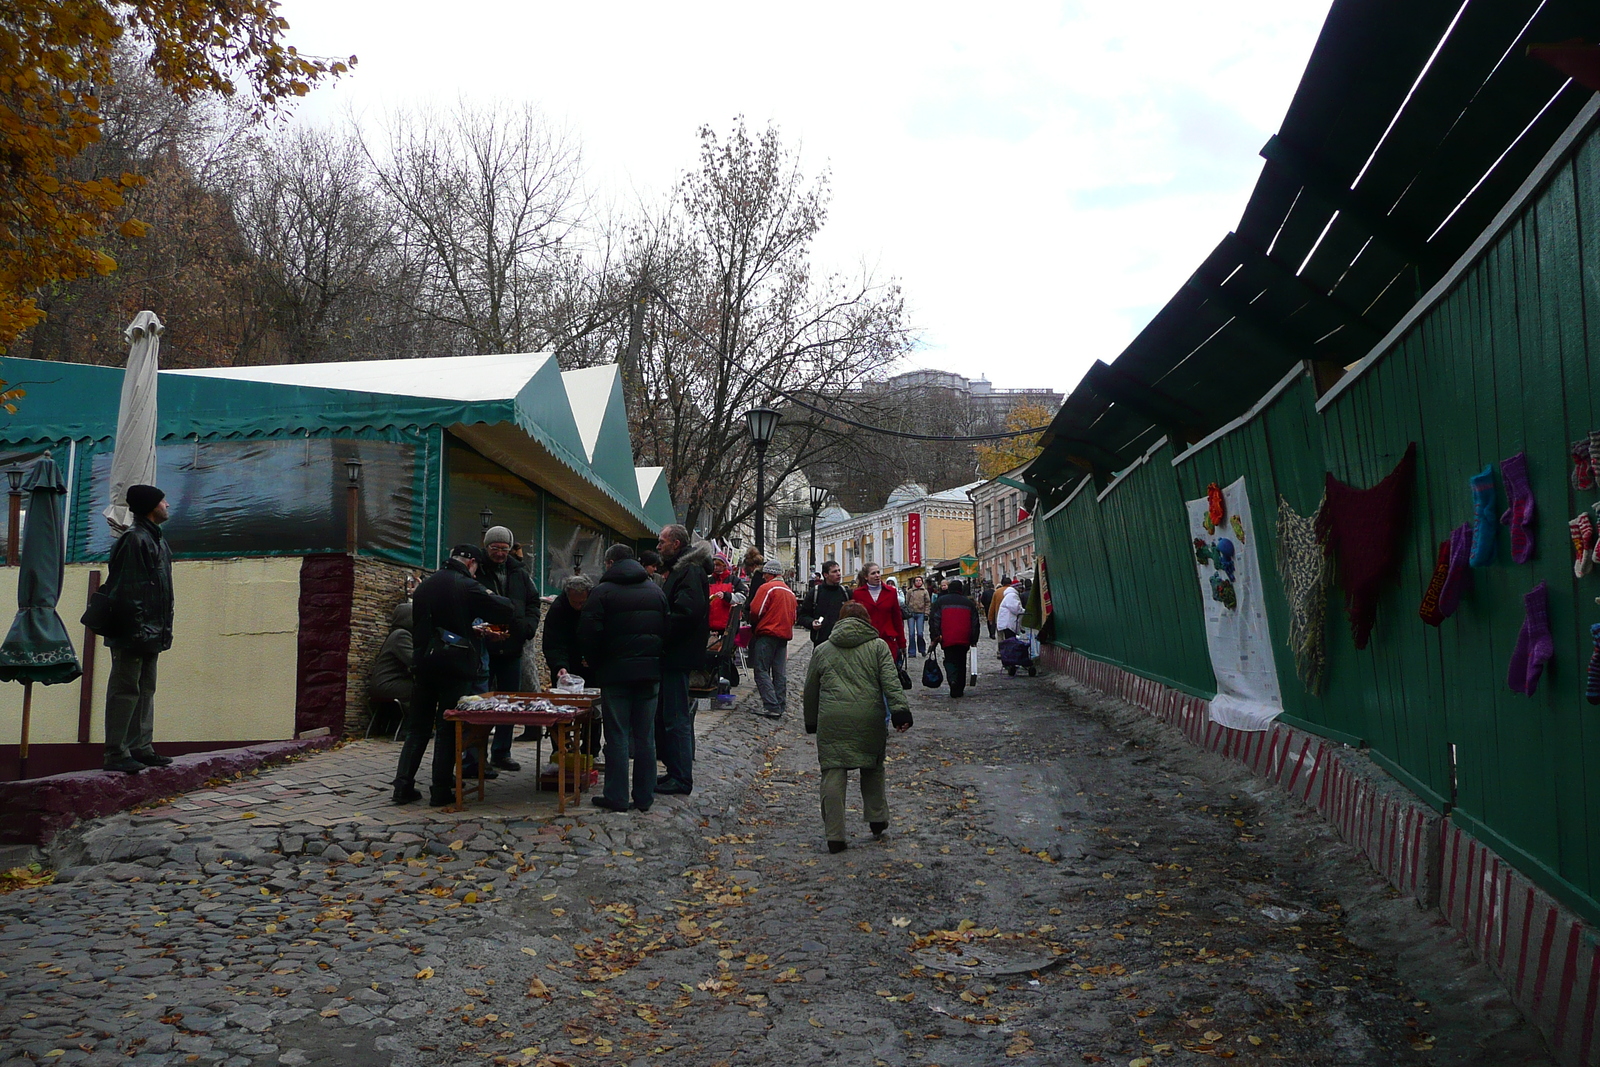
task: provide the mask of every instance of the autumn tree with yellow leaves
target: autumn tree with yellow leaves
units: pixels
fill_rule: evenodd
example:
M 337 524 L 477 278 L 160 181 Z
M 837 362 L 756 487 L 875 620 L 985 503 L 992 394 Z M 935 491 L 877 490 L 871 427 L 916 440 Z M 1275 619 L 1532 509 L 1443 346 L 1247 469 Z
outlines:
M 1029 461 L 1039 454 L 1041 433 L 976 444 L 979 471 L 983 478 L 992 479 Z M 1052 420 L 1054 412 L 1039 401 L 1023 400 L 1012 407 L 1004 421 L 1005 431 L 1016 431 L 1044 427 Z
M 7 0 L 7 14 L 0 21 L 0 189 L 0 349 L 43 318 L 35 295 L 49 286 L 115 270 L 116 262 L 99 243 L 130 189 L 144 180 L 135 173 L 82 175 L 73 173 L 73 162 L 101 137 L 101 94 L 113 81 L 113 57 L 128 38 L 148 56 L 149 69 L 159 81 L 185 101 L 208 93 L 230 98 L 247 92 L 261 116 L 308 92 L 320 80 L 345 73 L 355 61 L 304 56 L 282 41 L 288 26 L 271 0 Z M 146 225 L 129 217 L 117 227 L 125 238 L 143 237 Z

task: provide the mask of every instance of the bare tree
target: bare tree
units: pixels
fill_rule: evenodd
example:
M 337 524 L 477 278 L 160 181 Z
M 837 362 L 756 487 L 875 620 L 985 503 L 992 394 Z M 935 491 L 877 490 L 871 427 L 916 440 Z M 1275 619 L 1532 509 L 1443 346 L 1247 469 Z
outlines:
M 709 127 L 700 130 L 700 166 L 683 180 L 671 209 L 641 231 L 634 243 L 624 359 L 638 374 L 633 417 L 636 447 L 642 461 L 664 466 L 674 500 L 690 520 L 711 534 L 723 534 L 754 511 L 750 486 L 755 458 L 743 412 L 764 403 L 786 410 L 779 438 L 769 456 L 769 484 L 775 486 L 794 471 L 851 445 L 839 425 L 789 399 L 849 410 L 860 384 L 880 377 L 909 345 L 899 287 L 870 277 L 812 276 L 811 245 L 827 219 L 827 178 L 808 184 L 795 158 L 771 126 L 755 136 L 737 119 L 725 142 Z
M 396 115 L 388 124 L 386 141 L 380 145 L 357 132 L 381 188 L 399 211 L 400 247 L 418 278 L 414 314 L 458 332 L 470 352 L 488 353 L 536 350 L 549 340 L 543 309 L 549 303 L 562 245 L 581 220 L 583 206 L 577 190 L 579 155 L 576 145 L 552 130 L 532 106 L 479 108 L 462 102 L 447 115 L 428 112 Z

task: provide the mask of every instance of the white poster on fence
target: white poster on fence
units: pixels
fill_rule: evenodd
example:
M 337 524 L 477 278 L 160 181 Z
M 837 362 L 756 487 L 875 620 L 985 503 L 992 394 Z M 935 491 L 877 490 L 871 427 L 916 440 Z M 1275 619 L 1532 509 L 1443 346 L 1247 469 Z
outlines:
M 1207 644 L 1218 691 L 1210 705 L 1210 718 L 1223 726 L 1246 731 L 1264 731 L 1283 710 L 1266 612 L 1257 549 L 1260 534 L 1254 524 L 1243 477 L 1221 490 L 1213 482 L 1206 497 L 1186 502 L 1191 540 L 1203 602 Z

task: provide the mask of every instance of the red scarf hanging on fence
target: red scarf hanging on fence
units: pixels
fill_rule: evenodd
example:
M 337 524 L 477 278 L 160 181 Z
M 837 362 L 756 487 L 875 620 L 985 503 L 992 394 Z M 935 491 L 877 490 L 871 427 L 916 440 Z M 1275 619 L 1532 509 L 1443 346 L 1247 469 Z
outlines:
M 1398 567 L 1405 523 L 1409 514 L 1416 468 L 1416 444 L 1412 442 L 1395 470 L 1370 489 L 1355 489 L 1326 474 L 1326 500 L 1319 518 L 1318 534 L 1326 554 L 1336 562 L 1337 580 L 1344 590 L 1346 608 L 1356 649 L 1366 648 L 1375 619 L 1378 597 Z

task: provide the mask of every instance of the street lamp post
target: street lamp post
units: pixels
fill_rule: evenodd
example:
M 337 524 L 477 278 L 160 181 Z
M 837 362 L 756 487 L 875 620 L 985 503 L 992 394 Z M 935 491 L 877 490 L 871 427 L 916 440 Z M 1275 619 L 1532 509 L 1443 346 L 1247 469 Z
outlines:
M 759 407 L 747 411 L 745 415 L 750 434 L 757 452 L 757 472 L 755 514 L 755 541 L 757 550 L 765 556 L 764 539 L 764 514 L 765 504 L 764 459 L 766 451 L 773 438 L 782 413 L 769 408 Z
M 821 509 L 826 503 L 829 495 L 829 490 L 819 486 L 811 486 L 810 491 L 811 519 L 810 536 L 810 567 L 807 574 L 817 571 L 816 530 L 818 516 Z
M 346 541 L 347 555 L 356 555 L 358 547 L 359 496 L 359 481 L 363 461 L 355 458 L 350 458 L 345 461 L 347 476 L 347 536 Z
M 20 519 L 22 491 L 21 487 L 25 472 L 20 466 L 7 469 L 6 474 L 9 481 L 9 505 L 6 562 L 7 566 L 17 566 L 19 561 Z

